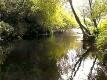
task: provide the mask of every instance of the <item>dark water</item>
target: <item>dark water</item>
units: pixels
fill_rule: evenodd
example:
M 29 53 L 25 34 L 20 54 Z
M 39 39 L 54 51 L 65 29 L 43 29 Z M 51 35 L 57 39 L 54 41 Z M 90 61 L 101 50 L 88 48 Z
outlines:
M 73 32 L 68 32 L 61 34 L 59 33 L 47 38 L 46 37 L 37 39 L 35 40 L 23 40 L 1 44 L 0 49 L 0 80 L 107 80 L 106 77 L 107 76 L 106 69 L 106 64 L 104 67 L 102 60 L 102 56 L 95 56 L 99 54 L 99 53 L 94 47 L 90 49 L 90 48 L 86 50 L 83 49 L 82 46 L 83 43 L 81 42 L 82 36 L 81 34 L 77 34 Z

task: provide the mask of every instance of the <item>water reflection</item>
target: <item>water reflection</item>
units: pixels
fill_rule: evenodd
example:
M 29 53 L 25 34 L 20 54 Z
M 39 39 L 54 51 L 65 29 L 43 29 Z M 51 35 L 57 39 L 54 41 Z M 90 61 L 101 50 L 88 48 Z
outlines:
M 61 68 L 61 78 L 58 80 L 107 80 L 107 64 L 106 66 L 107 62 L 107 54 L 103 52 L 102 53 L 97 50 L 95 46 L 91 45 L 92 46 L 88 46 L 87 50 L 85 50 L 81 47 L 77 49 L 70 49 L 67 54 L 67 57 L 64 58 L 64 56 L 58 63 Z
M 56 33 L 55 36 L 41 38 L 34 40 L 31 41 L 27 40 L 18 41 L 6 43 L 2 43 L 0 47 L 0 80 L 106 80 L 107 76 L 107 57 L 103 58 L 103 52 L 102 55 L 98 56 L 98 54 L 101 54 L 93 47 L 95 46 L 88 47 L 85 51 L 82 47 L 81 37 L 82 35 L 80 32 L 79 35 L 75 34 L 72 32 L 67 32 L 63 34 Z
M 90 80 L 92 79 L 88 79 L 92 77 L 88 75 L 91 74 L 91 75 L 96 72 L 95 71 L 93 68 L 97 69 L 96 68 L 97 66 L 97 62 L 98 62 L 96 58 L 94 59 L 86 56 L 89 55 L 85 52 L 85 53 L 81 55 L 82 54 L 78 54 L 78 51 L 73 49 L 68 52 L 68 57 L 67 58 L 63 58 L 60 62 L 59 60 L 59 64 L 62 70 L 60 71 L 64 71 L 62 72 L 62 76 L 61 80 L 79 80 L 77 79 L 82 80 Z M 80 52 L 84 52 L 85 51 L 80 50 Z M 65 72 L 66 70 L 67 72 L 66 74 Z M 93 72 L 90 71 L 94 70 L 93 71 Z M 67 64 L 64 64 L 65 63 Z
M 1 80 L 58 80 L 60 76 L 59 71 L 59 69 L 57 65 L 56 64 L 58 59 L 61 59 L 66 53 L 70 48 L 77 47 L 78 45 L 78 43 L 76 41 L 76 37 L 71 35 L 73 35 L 73 33 L 66 33 L 64 34 L 57 34 L 54 36 L 48 38 L 44 38 L 30 41 L 27 40 L 23 41 L 18 41 L 7 44 L 1 46 L 0 56 L 2 57 L 0 58 L 1 64 L 1 72 L 0 74 Z M 3 57 L 4 56 L 6 57 Z

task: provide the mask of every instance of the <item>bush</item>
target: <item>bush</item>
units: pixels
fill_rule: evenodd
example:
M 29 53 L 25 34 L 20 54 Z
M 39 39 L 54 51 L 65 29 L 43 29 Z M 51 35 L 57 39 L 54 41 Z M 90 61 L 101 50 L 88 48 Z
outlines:
M 105 47 L 106 45 L 107 47 L 107 19 L 104 19 L 104 21 L 103 19 L 99 25 L 99 35 L 97 39 L 97 47 L 100 48 L 104 49 Z
M 1 39 L 6 40 L 12 33 L 13 35 L 14 29 L 14 28 L 10 25 L 9 24 L 2 21 L 0 23 L 0 33 Z
M 0 34 L 4 32 L 4 31 L 8 33 L 9 34 L 14 31 L 14 28 L 10 25 L 9 24 L 2 21 L 0 23 Z

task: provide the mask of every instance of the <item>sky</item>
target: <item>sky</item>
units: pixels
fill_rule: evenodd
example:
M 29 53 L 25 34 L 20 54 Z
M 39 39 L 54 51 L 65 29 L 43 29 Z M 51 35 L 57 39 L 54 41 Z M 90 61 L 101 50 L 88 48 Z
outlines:
M 83 5 L 83 1 L 81 0 L 73 0 L 73 3 L 74 7 L 78 7 Z
M 76 8 L 83 6 L 85 6 L 88 2 L 88 0 L 73 0 L 73 3 L 74 7 L 78 7 Z
M 74 0 L 72 1 L 73 3 L 74 8 L 78 9 L 79 8 L 86 5 L 88 2 L 88 0 Z M 69 4 L 69 2 L 66 6 L 67 8 L 71 8 Z
M 79 12 L 82 11 L 83 8 L 88 4 L 88 0 L 73 0 L 72 3 L 73 1 L 73 5 L 75 9 L 75 10 Z M 65 3 L 65 10 L 69 11 L 73 11 L 71 9 L 70 3 L 69 5 L 69 1 L 66 5 Z

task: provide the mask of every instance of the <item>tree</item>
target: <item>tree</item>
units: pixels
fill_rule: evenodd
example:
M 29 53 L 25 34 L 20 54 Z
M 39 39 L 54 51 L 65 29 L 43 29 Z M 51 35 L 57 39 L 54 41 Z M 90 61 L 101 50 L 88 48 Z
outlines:
M 91 35 L 89 30 L 82 24 L 74 8 L 72 2 L 72 0 L 69 0 L 69 2 L 71 6 L 71 8 L 76 20 L 80 27 L 84 35 L 87 36 Z
M 79 18 L 73 6 L 72 0 L 69 0 L 69 2 L 71 6 L 71 8 L 76 20 L 80 27 L 84 35 L 88 37 L 88 38 L 92 38 L 92 36 L 95 37 L 93 36 L 97 36 L 98 33 L 98 25 L 102 17 L 106 15 L 104 14 L 107 12 L 106 9 L 107 11 L 107 6 L 106 5 L 107 1 L 105 0 L 99 0 L 101 1 L 97 0 L 88 0 L 88 4 L 89 3 L 87 6 L 89 7 L 86 7 L 83 11 L 83 16 L 85 25 L 83 24 L 82 23 Z M 86 23 L 86 18 L 90 19 L 91 20 L 91 24 L 93 25 L 95 29 L 94 30 L 92 34 L 91 31 L 87 28 L 91 26 L 88 25 L 88 27 Z M 97 31 L 95 31 L 96 29 Z M 87 15 L 88 14 L 90 15 Z
M 103 16 L 104 17 L 106 15 L 106 12 L 107 12 L 107 5 L 106 4 L 107 4 L 107 0 L 96 0 L 94 1 L 94 0 L 88 0 L 89 5 L 87 6 L 87 8 L 84 10 L 85 11 L 85 13 L 89 13 L 89 15 L 85 16 L 91 20 L 94 27 L 97 28 L 98 27 L 98 25 Z M 87 8 L 88 8 L 88 9 Z M 87 11 L 88 10 L 88 11 Z

